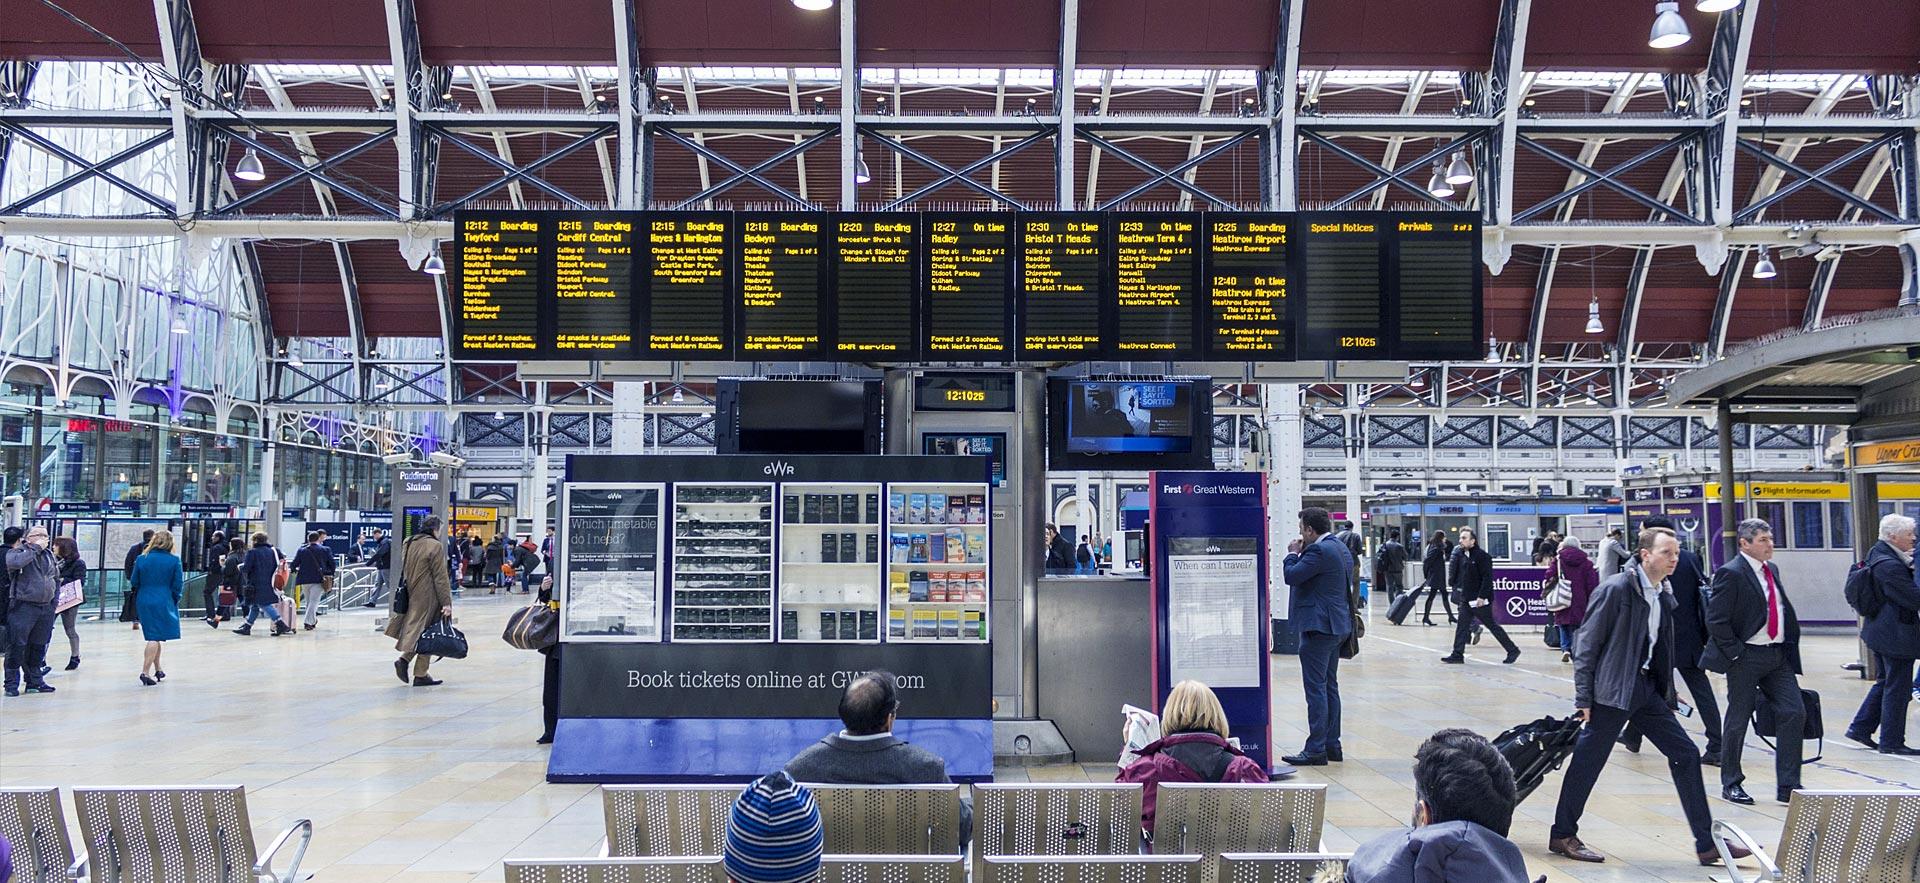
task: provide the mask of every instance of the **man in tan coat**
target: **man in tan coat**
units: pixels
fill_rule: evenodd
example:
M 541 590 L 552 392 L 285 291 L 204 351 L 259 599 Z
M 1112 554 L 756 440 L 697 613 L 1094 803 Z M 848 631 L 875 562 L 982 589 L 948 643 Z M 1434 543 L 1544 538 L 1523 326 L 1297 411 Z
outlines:
M 385 631 L 386 636 L 396 639 L 396 648 L 402 653 L 393 666 L 402 683 L 409 683 L 408 666 L 412 666 L 411 684 L 417 688 L 443 683 L 427 676 L 431 657 L 415 653 L 417 640 L 425 629 L 437 619 L 452 616 L 450 582 L 443 545 L 436 535 L 441 527 L 441 519 L 433 515 L 423 521 L 419 532 L 407 539 L 403 551 L 401 584 L 408 599 L 408 612 L 390 618 Z

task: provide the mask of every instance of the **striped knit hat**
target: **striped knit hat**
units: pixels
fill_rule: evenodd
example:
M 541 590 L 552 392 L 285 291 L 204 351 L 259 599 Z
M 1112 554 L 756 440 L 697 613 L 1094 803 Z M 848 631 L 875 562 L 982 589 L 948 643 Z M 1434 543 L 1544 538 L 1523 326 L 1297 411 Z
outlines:
M 728 823 L 723 864 L 728 877 L 736 883 L 801 883 L 818 879 L 824 843 L 820 815 L 811 792 L 794 782 L 785 772 L 776 772 L 751 783 L 733 806 Z

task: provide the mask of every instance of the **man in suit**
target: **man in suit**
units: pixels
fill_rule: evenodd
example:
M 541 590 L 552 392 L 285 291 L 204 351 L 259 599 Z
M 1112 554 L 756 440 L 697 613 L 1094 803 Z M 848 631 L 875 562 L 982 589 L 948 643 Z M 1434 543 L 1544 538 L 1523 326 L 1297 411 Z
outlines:
M 1774 548 L 1770 525 L 1762 519 L 1746 519 L 1736 526 L 1739 554 L 1715 572 L 1708 595 L 1706 622 L 1709 637 L 1701 659 L 1703 667 L 1728 677 L 1728 705 L 1724 729 L 1721 774 L 1724 799 L 1748 806 L 1755 802 L 1742 787 L 1744 777 L 1740 763 L 1748 720 L 1755 708 L 1756 688 L 1774 712 L 1777 730 L 1776 761 L 1776 800 L 1784 804 L 1799 785 L 1805 712 L 1796 676 L 1802 671 L 1798 645 L 1800 627 L 1775 565 L 1771 564 Z
M 1578 823 L 1618 732 L 1631 720 L 1666 758 L 1687 823 L 1693 836 L 1695 856 L 1702 866 L 1721 861 L 1711 831 L 1712 822 L 1695 747 L 1676 719 L 1671 706 L 1673 695 L 1674 597 L 1666 581 L 1679 563 L 1678 541 L 1670 531 L 1644 528 L 1638 535 L 1635 556 L 1621 573 L 1603 581 L 1590 597 L 1586 618 L 1576 632 L 1574 660 L 1576 716 L 1585 722 L 1569 760 L 1550 833 L 1549 851 L 1578 861 L 1602 862 L 1605 858 L 1578 839 Z M 1729 852 L 1736 858 L 1751 854 L 1746 850 L 1728 843 Z
M 1862 617 L 1861 639 L 1875 655 L 1878 677 L 1845 733 L 1847 738 L 1885 754 L 1908 756 L 1920 755 L 1920 750 L 1906 745 L 1906 714 L 1911 697 L 1914 666 L 1920 658 L 1920 586 L 1915 583 L 1916 520 L 1900 514 L 1887 514 L 1880 523 L 1879 539 L 1863 564 L 1867 598 L 1855 602 Z M 1876 729 L 1881 739 L 1872 739 Z
M 1309 736 L 1302 752 L 1282 758 L 1293 766 L 1315 766 L 1342 761 L 1340 701 L 1337 678 L 1340 647 L 1353 628 L 1349 592 L 1355 564 L 1345 543 L 1333 535 L 1329 513 L 1323 508 L 1309 507 L 1299 513 L 1301 536 L 1290 544 L 1284 563 L 1284 578 L 1291 590 L 1290 622 L 1299 640 L 1303 687 L 1309 720 Z
M 1675 637 L 1673 660 L 1677 672 L 1687 685 L 1704 728 L 1707 741 L 1701 760 L 1704 765 L 1717 766 L 1721 763 L 1722 741 L 1722 723 L 1711 681 L 1699 662 L 1707 637 L 1705 618 L 1705 568 L 1698 554 L 1682 548 L 1679 564 L 1669 579 L 1677 605 L 1674 613 Z M 1641 734 L 1630 723 L 1618 741 L 1630 751 L 1639 752 L 1641 745 Z M 1664 516 L 1652 516 L 1641 521 L 1642 528 L 1675 529 L 1672 520 Z

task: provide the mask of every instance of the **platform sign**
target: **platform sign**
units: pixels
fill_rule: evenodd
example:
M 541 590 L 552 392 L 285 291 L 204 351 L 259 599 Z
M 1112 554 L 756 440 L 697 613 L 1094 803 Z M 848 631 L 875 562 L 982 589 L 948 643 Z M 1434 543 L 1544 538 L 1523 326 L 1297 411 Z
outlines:
M 1105 353 L 1101 309 L 1109 302 L 1105 231 L 1108 214 L 1084 211 L 1080 213 L 1024 213 L 1019 216 L 1019 269 L 1018 306 L 1021 359 L 1075 361 L 1101 357 Z
M 733 357 L 731 294 L 735 265 L 733 228 L 734 216 L 728 212 L 660 212 L 646 214 L 645 247 L 638 282 L 644 294 L 641 311 L 645 335 L 636 348 L 645 357 L 725 360 Z
M 1504 566 L 1496 564 L 1493 569 L 1493 610 L 1496 622 L 1505 625 L 1552 625 L 1552 614 L 1546 607 L 1543 594 L 1547 586 L 1547 568 L 1528 566 Z
M 1294 316 L 1289 292 L 1291 280 L 1290 235 L 1293 224 L 1292 214 L 1208 214 L 1203 271 L 1207 302 L 1204 327 L 1207 360 L 1292 361 L 1295 356 Z

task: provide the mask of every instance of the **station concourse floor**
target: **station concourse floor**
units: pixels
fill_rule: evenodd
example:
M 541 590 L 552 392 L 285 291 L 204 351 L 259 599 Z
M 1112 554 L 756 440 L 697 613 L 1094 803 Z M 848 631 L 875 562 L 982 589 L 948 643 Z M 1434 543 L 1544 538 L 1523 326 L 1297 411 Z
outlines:
M 187 620 L 162 660 L 170 678 L 155 688 L 137 682 L 140 648 L 135 631 L 118 623 L 82 624 L 82 669 L 65 673 L 66 637 L 55 629 L 53 694 L 0 699 L 0 786 L 244 784 L 260 845 L 297 817 L 313 818 L 317 832 L 303 868 L 328 883 L 499 883 L 503 858 L 593 856 L 604 834 L 594 786 L 547 784 L 539 735 L 540 656 L 511 649 L 495 637 L 524 596 L 469 596 L 456 603 L 473 655 L 433 666 L 446 685 L 423 689 L 402 686 L 392 677 L 392 643 L 374 632 L 375 612 L 355 609 L 326 616 L 317 631 L 293 637 L 237 636 Z M 1411 756 L 1422 738 L 1441 727 L 1464 726 L 1490 736 L 1516 723 L 1570 711 L 1570 670 L 1534 631 L 1514 634 L 1525 654 L 1516 666 L 1503 666 L 1490 638 L 1471 650 L 1466 667 L 1440 666 L 1452 629 L 1389 625 L 1376 615 L 1359 659 L 1341 663 L 1346 762 L 1302 771 L 1295 781 L 1330 784 L 1324 846 L 1339 853 L 1407 822 L 1412 809 Z M 1581 835 L 1609 861 L 1591 866 L 1550 856 L 1544 847 L 1562 773 L 1555 772 L 1517 811 L 1513 834 L 1534 874 L 1556 881 L 1702 881 L 1727 878 L 1722 870 L 1697 866 L 1663 759 L 1649 747 L 1637 756 L 1616 749 L 1586 812 Z M 1839 667 L 1855 653 L 1850 634 L 1807 637 L 1805 685 L 1823 696 L 1827 758 L 1803 772 L 1809 789 L 1920 788 L 1920 761 L 1860 750 L 1838 738 L 1868 684 Z M 1746 785 L 1762 802 L 1751 809 L 1719 801 L 1716 770 L 1707 767 L 1707 789 L 1715 816 L 1735 820 L 1771 848 L 1778 839 L 1786 807 L 1772 803 L 1771 753 L 1750 735 Z M 1276 745 L 1296 751 L 1305 738 L 1297 661 L 1273 656 Z M 1101 758 L 1075 765 L 1003 769 L 1000 781 L 1111 781 L 1113 761 Z M 1698 738 L 1697 721 L 1682 722 Z

